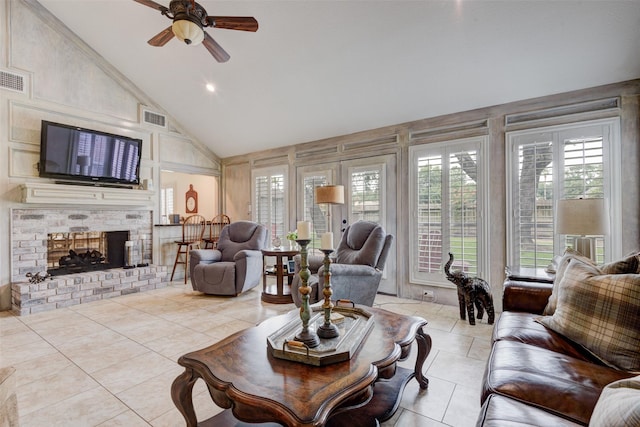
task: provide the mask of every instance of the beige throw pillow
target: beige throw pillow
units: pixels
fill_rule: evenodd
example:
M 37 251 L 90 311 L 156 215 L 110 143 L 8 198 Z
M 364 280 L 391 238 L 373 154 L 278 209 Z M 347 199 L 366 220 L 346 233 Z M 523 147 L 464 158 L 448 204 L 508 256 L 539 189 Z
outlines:
M 589 264 L 595 265 L 592 260 L 584 256 L 571 248 L 567 248 L 556 267 L 556 273 L 552 290 L 552 293 L 543 312 L 544 315 L 553 315 L 556 308 L 558 292 L 558 287 L 571 260 L 576 259 Z
M 640 375 L 632 378 L 616 381 L 607 385 L 603 390 L 597 402 L 590 420 L 589 427 L 617 427 L 640 426 Z
M 628 274 L 602 275 L 598 267 L 573 259 L 569 264 L 559 285 L 557 306 L 553 315 L 539 318 L 540 323 L 581 345 L 609 366 L 628 371 L 640 371 L 640 306 L 640 274 Z

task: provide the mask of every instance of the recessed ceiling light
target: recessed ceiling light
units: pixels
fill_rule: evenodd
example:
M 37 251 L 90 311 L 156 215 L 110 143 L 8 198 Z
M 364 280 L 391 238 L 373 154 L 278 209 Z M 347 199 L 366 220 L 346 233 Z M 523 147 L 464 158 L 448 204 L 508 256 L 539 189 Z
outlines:
M 213 84 L 209 83 L 206 85 L 206 89 L 211 92 L 214 92 L 215 90 L 215 88 Z

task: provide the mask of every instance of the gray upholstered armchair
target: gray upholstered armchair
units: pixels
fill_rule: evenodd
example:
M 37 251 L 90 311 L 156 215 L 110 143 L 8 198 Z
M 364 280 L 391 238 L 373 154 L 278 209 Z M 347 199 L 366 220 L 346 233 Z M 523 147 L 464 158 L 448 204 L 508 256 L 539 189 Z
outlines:
M 220 234 L 216 249 L 190 250 L 190 271 L 192 287 L 195 290 L 214 295 L 228 295 L 235 296 L 258 285 L 262 277 L 263 269 L 263 263 L 261 250 L 267 247 L 269 240 L 269 231 L 265 226 L 249 221 L 238 221 L 225 226 Z
M 347 299 L 362 305 L 372 306 L 382 277 L 382 272 L 393 242 L 393 235 L 388 235 L 379 224 L 367 221 L 358 221 L 346 228 L 335 254 L 335 262 L 331 264 L 332 300 Z M 313 255 L 307 257 L 311 276 L 308 284 L 313 288 L 310 293 L 309 304 L 315 303 L 323 298 L 322 291 L 324 284 L 324 277 L 323 256 Z M 298 290 L 301 283 L 299 276 L 300 266 L 300 255 L 295 257 L 295 276 L 292 285 L 292 297 L 297 306 L 301 306 L 301 298 Z

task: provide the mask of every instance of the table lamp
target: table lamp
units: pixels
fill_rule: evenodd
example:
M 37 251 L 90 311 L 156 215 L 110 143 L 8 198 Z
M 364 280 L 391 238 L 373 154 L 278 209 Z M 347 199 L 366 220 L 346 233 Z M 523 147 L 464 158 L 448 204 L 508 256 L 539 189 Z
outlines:
M 574 236 L 574 249 L 595 261 L 596 259 L 595 240 L 593 236 L 601 236 L 607 233 L 607 224 L 605 210 L 604 199 L 565 199 L 558 201 L 556 216 L 556 232 L 559 234 Z
M 344 204 L 344 186 L 340 185 L 327 185 L 315 187 L 315 201 L 317 204 L 326 203 L 327 207 L 328 234 L 323 237 L 323 242 L 333 241 L 331 217 L 331 205 L 336 204 Z M 330 248 L 322 248 L 326 250 Z

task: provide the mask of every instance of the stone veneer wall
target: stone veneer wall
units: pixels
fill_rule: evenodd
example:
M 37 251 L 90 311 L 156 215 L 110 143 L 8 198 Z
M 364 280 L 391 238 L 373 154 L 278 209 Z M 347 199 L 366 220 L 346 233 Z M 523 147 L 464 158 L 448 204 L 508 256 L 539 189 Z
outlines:
M 12 309 L 15 314 L 20 315 L 31 314 L 103 299 L 166 287 L 168 281 L 167 266 L 152 266 L 130 269 L 124 269 L 120 268 L 100 271 L 56 276 L 39 283 L 12 283 Z
M 27 281 L 26 274 L 45 273 L 47 268 L 47 233 L 63 232 L 110 231 L 129 230 L 131 240 L 141 240 L 145 249 L 142 262 L 151 263 L 152 257 L 152 211 L 143 210 L 30 208 L 28 209 L 13 209 L 11 217 L 12 307 L 17 314 L 28 314 L 130 293 L 143 291 L 165 286 L 168 279 L 166 266 L 152 266 L 128 270 L 117 269 L 58 276 L 33 285 Z

